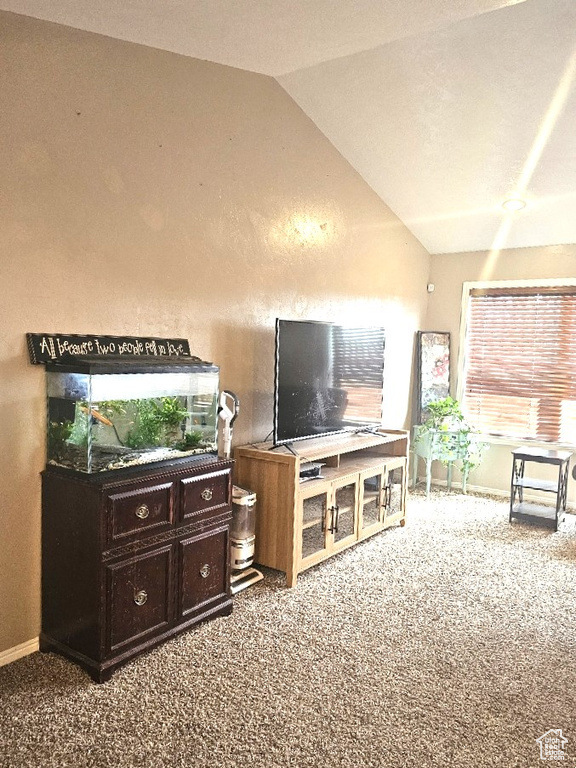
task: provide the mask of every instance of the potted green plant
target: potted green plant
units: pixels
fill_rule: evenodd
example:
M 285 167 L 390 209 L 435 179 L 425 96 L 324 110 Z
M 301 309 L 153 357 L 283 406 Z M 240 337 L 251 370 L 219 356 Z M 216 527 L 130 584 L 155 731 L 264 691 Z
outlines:
M 465 417 L 457 400 L 450 397 L 428 403 L 426 407 L 428 417 L 424 423 L 415 428 L 414 447 L 415 454 L 426 458 L 428 463 L 427 488 L 429 492 L 430 478 L 430 462 L 436 459 L 448 467 L 448 487 L 451 483 L 451 469 L 454 462 L 459 462 L 462 479 L 462 491 L 466 493 L 468 476 L 472 470 L 479 466 L 488 444 L 479 440 L 478 435 Z

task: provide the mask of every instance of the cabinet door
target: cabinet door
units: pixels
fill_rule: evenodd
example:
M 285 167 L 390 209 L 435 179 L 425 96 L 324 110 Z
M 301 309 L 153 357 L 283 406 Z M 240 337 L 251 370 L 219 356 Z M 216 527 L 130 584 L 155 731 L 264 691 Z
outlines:
M 330 548 L 334 551 L 349 545 L 357 538 L 357 527 L 358 517 L 356 513 L 359 493 L 359 475 L 340 479 L 333 484 L 332 503 L 329 509 L 328 526 Z
M 189 619 L 210 610 L 216 605 L 229 599 L 229 529 L 227 525 L 180 541 L 179 549 L 179 619 Z
M 359 502 L 360 518 L 359 522 L 360 528 L 359 537 L 367 536 L 382 528 L 385 514 L 385 503 L 387 499 L 386 488 L 386 473 L 384 467 L 378 469 L 366 470 L 361 473 L 360 480 L 360 498 Z
M 106 567 L 108 602 L 108 622 L 107 645 L 109 651 L 114 651 L 128 644 L 143 640 L 150 635 L 159 633 L 169 627 L 172 622 L 171 578 L 172 574 L 173 546 L 166 546 L 155 550 Z
M 331 506 L 330 501 L 329 486 L 325 486 L 322 490 L 304 489 L 300 493 L 297 530 L 300 534 L 298 558 L 304 566 L 320 561 L 328 550 L 328 531 L 329 523 L 328 518 L 331 514 L 330 510 Z
M 386 481 L 386 498 L 385 523 L 390 524 L 399 520 L 403 525 L 405 513 L 406 470 L 406 461 L 398 462 L 398 466 L 387 466 Z

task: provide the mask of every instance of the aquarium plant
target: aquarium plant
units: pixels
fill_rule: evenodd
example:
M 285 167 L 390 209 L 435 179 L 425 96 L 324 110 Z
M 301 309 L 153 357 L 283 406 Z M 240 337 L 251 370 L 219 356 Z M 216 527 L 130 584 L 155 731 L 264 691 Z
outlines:
M 57 461 L 61 461 L 65 451 L 67 442 L 70 437 L 73 427 L 73 421 L 66 420 L 61 422 L 53 421 L 49 421 L 47 439 L 48 456 Z
M 131 401 L 135 412 L 134 423 L 125 440 L 125 445 L 136 449 L 147 448 L 164 445 L 171 445 L 176 442 L 188 413 L 181 401 L 176 397 L 163 397 L 156 399 L 147 399 Z
M 186 432 L 183 436 L 182 440 L 176 443 L 174 447 L 181 451 L 187 451 L 192 449 L 198 446 L 202 442 L 203 436 L 202 432 L 198 431 L 193 432 Z

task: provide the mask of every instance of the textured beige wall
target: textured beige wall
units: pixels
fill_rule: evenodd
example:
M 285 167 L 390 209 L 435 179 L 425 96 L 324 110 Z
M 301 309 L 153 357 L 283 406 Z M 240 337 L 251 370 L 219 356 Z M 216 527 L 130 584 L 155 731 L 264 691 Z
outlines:
M 430 296 L 425 327 L 430 330 L 451 331 L 451 393 L 456 397 L 461 313 L 463 283 L 469 281 L 500 280 L 524 280 L 550 278 L 576 278 L 576 244 L 536 248 L 511 249 L 498 252 L 479 252 L 431 256 L 430 282 L 435 284 L 435 291 Z M 474 486 L 498 490 L 509 493 L 511 474 L 511 449 L 515 444 L 492 444 L 481 466 L 471 474 L 470 482 Z M 571 480 L 569 484 L 569 500 L 571 505 L 576 504 L 576 483 Z M 436 468 L 435 477 L 445 478 L 445 471 Z M 456 472 L 455 479 L 459 479 Z
M 25 332 L 146 335 L 189 338 L 192 352 L 221 366 L 221 385 L 238 393 L 242 410 L 235 425 L 234 444 L 265 438 L 272 428 L 273 334 L 276 316 L 384 325 L 388 330 L 385 424 L 402 428 L 409 420 L 414 333 L 423 326 L 429 255 L 273 79 L 0 12 L 2 63 L 0 70 L 0 244 L 2 305 L 0 427 L 2 457 L 0 523 L 0 652 L 35 638 L 40 628 L 40 474 L 44 461 L 44 371 L 27 363 Z

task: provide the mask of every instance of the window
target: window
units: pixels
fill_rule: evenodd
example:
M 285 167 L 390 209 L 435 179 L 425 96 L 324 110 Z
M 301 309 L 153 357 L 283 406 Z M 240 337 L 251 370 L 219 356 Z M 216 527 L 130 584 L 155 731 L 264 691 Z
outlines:
M 516 287 L 496 284 L 492 287 L 478 287 L 473 284 L 465 284 L 467 304 L 464 344 L 464 376 L 461 398 L 463 409 L 476 428 L 483 433 L 519 439 L 530 439 L 576 445 L 576 285 L 554 286 L 548 285 Z

